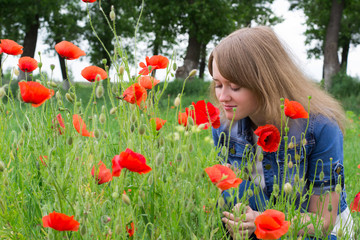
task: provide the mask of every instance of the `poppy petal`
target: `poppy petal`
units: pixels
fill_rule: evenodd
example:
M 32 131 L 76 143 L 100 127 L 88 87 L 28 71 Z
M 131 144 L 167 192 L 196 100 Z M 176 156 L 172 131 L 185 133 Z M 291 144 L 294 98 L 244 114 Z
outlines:
M 93 82 L 95 81 L 97 76 L 99 75 L 101 79 L 102 80 L 106 79 L 108 76 L 105 70 L 99 67 L 95 66 L 87 66 L 89 67 L 85 67 L 81 72 L 81 75 L 87 80 L 91 82 Z
M 55 49 L 61 57 L 65 58 L 68 60 L 72 60 L 77 59 L 82 56 L 84 56 L 87 54 L 78 47 L 72 43 L 67 41 L 61 41 L 61 42 L 56 44 L 55 47 Z

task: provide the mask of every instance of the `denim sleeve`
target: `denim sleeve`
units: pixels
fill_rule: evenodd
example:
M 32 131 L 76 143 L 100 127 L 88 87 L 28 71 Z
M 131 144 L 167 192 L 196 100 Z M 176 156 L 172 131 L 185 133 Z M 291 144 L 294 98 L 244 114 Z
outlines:
M 213 128 L 212 129 L 212 134 L 215 148 L 216 147 L 217 147 L 219 139 L 219 134 L 217 129 Z
M 328 191 L 334 191 L 336 184 L 341 182 L 342 188 L 344 187 L 344 179 L 343 156 L 343 135 L 337 123 L 325 117 L 318 117 L 315 121 L 313 130 L 315 141 L 315 145 L 308 159 L 308 180 L 313 183 L 313 194 L 319 195 Z

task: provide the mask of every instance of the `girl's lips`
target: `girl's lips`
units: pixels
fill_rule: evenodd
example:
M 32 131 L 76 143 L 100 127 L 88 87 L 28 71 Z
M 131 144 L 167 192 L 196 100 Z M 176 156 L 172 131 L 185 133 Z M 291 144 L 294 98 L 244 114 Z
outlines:
M 223 105 L 224 110 L 233 110 L 233 108 L 236 108 L 236 105 Z

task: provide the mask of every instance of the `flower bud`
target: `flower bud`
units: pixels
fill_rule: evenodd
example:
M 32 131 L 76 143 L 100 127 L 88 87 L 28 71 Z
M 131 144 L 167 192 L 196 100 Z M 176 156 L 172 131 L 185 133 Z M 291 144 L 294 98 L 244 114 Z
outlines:
M 139 131 L 138 129 L 140 135 L 143 135 L 145 133 L 146 129 L 146 125 L 144 124 L 143 124 L 139 127 Z
M 247 191 L 247 193 L 248 197 L 252 197 L 254 195 L 253 191 L 249 188 Z
M 80 229 L 80 233 L 83 237 L 86 233 L 86 225 L 84 224 L 82 224 Z
M 65 97 L 67 100 L 68 101 L 71 103 L 75 102 L 74 101 L 74 97 L 73 99 L 70 93 L 66 93 L 65 96 Z
M 101 137 L 101 133 L 99 129 L 95 129 L 94 133 L 94 137 L 97 139 L 99 139 Z
M 72 137 L 70 136 L 69 136 L 66 141 L 68 145 L 72 145 L 73 141 Z
M 294 162 L 290 161 L 288 163 L 288 167 L 290 170 L 293 166 L 293 163 Z
M 319 179 L 321 182 L 324 178 L 324 173 L 322 170 L 319 175 Z
M 57 86 L 57 84 L 55 82 L 51 81 L 50 80 L 49 84 L 51 87 L 56 88 Z
M 153 184 L 153 175 L 149 175 L 148 180 L 148 184 L 151 185 Z
M 126 194 L 122 194 L 122 200 L 126 205 L 130 205 L 131 203 L 130 199 Z
M 116 113 L 117 111 L 117 107 L 113 107 L 112 109 L 111 107 L 110 114 L 111 115 L 112 115 Z
M 275 197 L 277 197 L 279 193 L 280 189 L 279 191 L 279 185 L 277 184 L 273 184 L 273 193 Z
M 202 130 L 207 126 L 205 125 L 207 124 L 203 123 L 199 125 L 198 128 L 198 129 Z
M 181 94 L 178 94 L 178 95 L 175 99 L 174 102 L 174 106 L 177 107 L 180 105 L 180 96 L 178 96 Z
M 340 238 L 340 240 L 343 236 L 343 229 L 341 228 L 339 228 L 337 232 L 337 238 Z
M 53 64 L 52 65 L 51 63 L 50 68 L 52 71 L 55 69 L 55 65 Z
M 101 113 L 99 117 L 99 120 L 101 124 L 104 124 L 106 120 L 106 117 L 104 113 Z
M 293 192 L 293 188 L 291 184 L 292 183 L 287 182 L 286 184 L 285 182 L 284 189 L 285 193 L 287 194 L 291 194 Z
M 102 58 L 102 62 L 105 66 L 107 63 L 107 59 L 105 57 L 103 60 Z
M 118 91 L 117 86 L 115 83 L 114 86 L 113 84 L 111 90 L 113 94 L 117 94 Z
M 196 69 L 192 69 L 194 70 L 191 70 L 189 74 L 189 78 L 190 78 L 196 75 L 197 74 L 197 70 Z
M 194 125 L 194 121 L 193 121 L 192 117 L 189 116 L 187 120 L 187 124 L 188 122 L 187 126 L 190 127 Z
M 115 17 L 116 17 L 114 10 L 114 6 L 112 4 L 111 9 L 109 16 L 111 20 L 111 21 L 115 21 Z
M 133 132 L 134 132 L 135 128 L 135 125 L 133 123 L 130 127 L 130 131 Z
M 38 62 L 38 67 L 41 68 L 42 68 L 42 64 L 43 66 L 42 62 Z
M 38 83 L 42 84 L 41 80 L 39 79 L 34 80 Z
M 135 113 L 133 114 L 132 114 L 130 118 L 131 122 L 135 122 L 137 118 Z
M 117 192 L 113 192 L 111 195 L 113 199 L 117 199 L 119 197 L 119 193 Z
M 27 130 L 28 132 L 29 126 L 27 122 L 26 121 L 25 123 L 24 121 L 23 126 L 26 132 Z
M 18 69 L 16 68 L 14 68 L 14 74 L 17 76 L 19 76 L 20 73 Z
M 194 146 L 191 142 L 189 145 L 189 152 L 192 152 L 194 150 Z
M 123 75 L 125 70 L 124 66 L 120 66 L 119 70 L 119 74 L 122 75 Z
M 331 212 L 333 208 L 331 202 L 328 206 L 328 208 L 327 208 L 329 212 Z
M 336 193 L 341 194 L 342 190 L 342 188 L 340 184 L 336 184 L 336 185 L 335 189 Z
M 0 160 L 0 172 L 3 172 L 5 170 L 5 166 L 4 162 Z
M 176 157 L 177 162 L 178 161 L 181 161 L 182 160 L 182 156 L 181 153 L 178 153 Z
M 97 86 L 95 93 L 97 98 L 99 98 L 103 97 L 104 93 L 104 87 L 102 85 L 98 85 L 100 86 Z
M 264 157 L 263 153 L 260 153 L 258 156 L 258 160 L 259 162 L 263 161 Z
M 60 101 L 62 97 L 60 91 L 57 91 L 55 95 L 56 99 L 59 101 Z
M 6 92 L 3 86 L 2 88 L 1 86 L 0 91 L 0 99 L 4 97 L 6 94 Z
M 302 144 L 305 145 L 307 144 L 307 140 L 305 138 L 302 140 Z
M 294 148 L 294 143 L 292 142 L 291 141 L 288 145 L 289 150 L 290 149 Z
M 176 71 L 177 67 L 177 64 L 175 63 L 173 63 L 173 67 L 172 65 L 174 71 Z
M 106 224 L 111 221 L 111 218 L 107 215 L 105 215 L 101 217 L 101 220 L 103 224 Z
M 163 163 L 164 159 L 164 154 L 162 153 L 158 153 L 155 160 L 157 166 L 159 166 Z

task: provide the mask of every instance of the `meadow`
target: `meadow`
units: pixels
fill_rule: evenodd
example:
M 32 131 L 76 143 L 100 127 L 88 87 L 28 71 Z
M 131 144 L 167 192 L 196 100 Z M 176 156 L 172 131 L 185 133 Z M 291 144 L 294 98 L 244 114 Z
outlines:
M 95 70 L 86 75 L 90 84 L 71 83 L 69 91 L 62 90 L 62 84 L 41 72 L 41 62 L 33 66 L 33 74 L 28 75 L 26 81 L 17 82 L 18 69 L 12 70 L 8 79 L 0 79 L 0 183 L 0 239 L 216 239 L 230 239 L 221 222 L 222 211 L 228 206 L 224 205 L 219 188 L 214 185 L 205 169 L 220 163 L 221 156 L 228 154 L 229 148 L 222 152 L 214 147 L 211 131 L 212 120 L 207 107 L 205 121 L 200 125 L 194 115 L 185 115 L 186 124 L 178 118 L 188 111 L 198 111 L 195 105 L 203 100 L 209 103 L 209 82 L 192 79 L 193 71 L 185 81 L 170 81 L 170 76 L 175 74 L 177 66 L 172 56 L 168 56 L 166 64 L 163 56 L 151 65 L 152 57 L 140 65 L 140 74 L 132 75 L 124 50 L 119 42 L 115 42 L 115 56 L 111 56 L 116 73 L 110 77 L 105 61 L 102 71 Z M 344 149 L 345 186 L 349 205 L 359 191 L 360 171 L 359 167 L 360 117 L 348 110 Z M 286 220 L 292 219 L 301 212 L 292 204 L 304 187 L 305 182 L 301 180 L 292 190 L 286 193 L 282 191 L 271 197 L 279 200 L 269 207 L 286 213 Z M 155 86 L 155 80 L 149 77 L 151 88 L 139 87 L 139 81 L 154 70 L 165 72 L 165 78 Z M 295 219 L 283 239 L 299 239 L 297 233 L 306 226 Z M 355 239 L 360 239 L 360 213 L 352 212 L 355 223 Z M 320 237 L 321 222 L 315 216 L 310 222 L 318 227 L 315 236 Z M 245 171 L 236 172 L 238 178 L 246 178 Z M 349 237 L 338 232 L 338 239 L 349 239 Z M 30 82 L 31 86 L 26 85 L 26 91 L 17 88 Z M 50 219 L 54 211 L 62 214 Z M 42 93 L 41 101 L 34 96 Z M 258 193 L 250 191 L 248 195 Z M 129 80 L 124 80 L 125 74 Z

